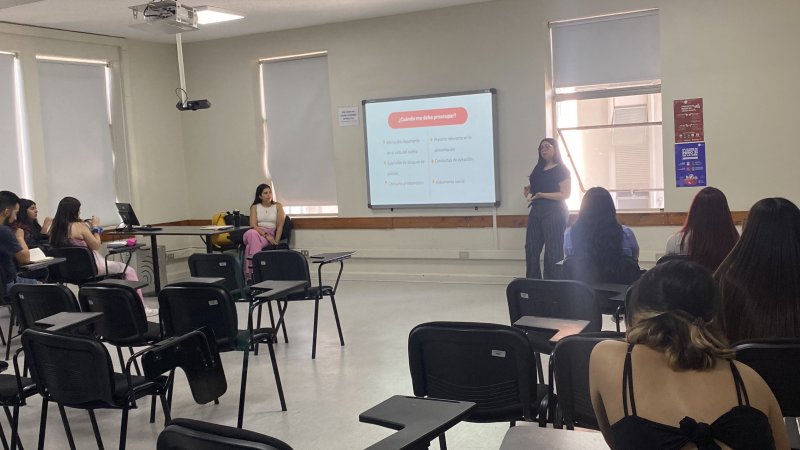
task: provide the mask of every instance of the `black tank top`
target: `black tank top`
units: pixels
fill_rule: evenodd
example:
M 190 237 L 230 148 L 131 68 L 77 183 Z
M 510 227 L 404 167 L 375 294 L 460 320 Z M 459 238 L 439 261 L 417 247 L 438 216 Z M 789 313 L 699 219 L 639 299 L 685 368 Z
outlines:
M 722 442 L 736 450 L 763 449 L 775 449 L 775 446 L 768 417 L 761 411 L 749 405 L 749 399 L 740 375 L 732 361 L 730 365 L 734 380 L 739 405 L 732 408 L 710 424 L 699 422 L 688 416 L 681 420 L 678 427 L 670 426 L 643 418 L 637 415 L 634 397 L 631 355 L 633 343 L 628 348 L 624 366 L 622 386 L 624 417 L 612 425 L 609 430 L 615 450 L 627 449 L 679 449 L 690 442 L 695 444 L 699 450 L 720 450 L 715 440 Z M 627 399 L 630 398 L 630 414 Z

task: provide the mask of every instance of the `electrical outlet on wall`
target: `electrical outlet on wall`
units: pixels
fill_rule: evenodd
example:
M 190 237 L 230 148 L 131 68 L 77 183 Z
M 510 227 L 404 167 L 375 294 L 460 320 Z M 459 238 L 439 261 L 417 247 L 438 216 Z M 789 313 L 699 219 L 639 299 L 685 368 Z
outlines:
M 304 249 L 299 251 L 301 252 L 301 254 L 306 257 L 309 257 L 309 251 Z

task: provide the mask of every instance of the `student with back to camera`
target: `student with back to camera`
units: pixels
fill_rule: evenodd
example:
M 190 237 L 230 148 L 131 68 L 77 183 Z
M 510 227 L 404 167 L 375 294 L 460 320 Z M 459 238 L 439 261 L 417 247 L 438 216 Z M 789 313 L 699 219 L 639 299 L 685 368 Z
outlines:
M 77 199 L 72 197 L 64 197 L 59 203 L 50 231 L 51 244 L 54 248 L 75 246 L 88 248 L 93 255 L 98 275 L 106 275 L 106 261 L 99 252 L 101 245 L 101 234 L 103 230 L 98 217 L 92 216 L 91 220 L 84 221 L 80 217 L 81 202 Z M 138 276 L 134 268 L 119 261 L 108 260 L 108 274 L 122 273 L 125 280 L 138 281 Z M 158 314 L 158 310 L 149 308 L 145 303 L 145 311 L 148 316 L 154 316 Z M 143 303 L 145 302 L 140 288 L 136 291 Z
M 728 339 L 733 342 L 749 339 L 787 337 L 800 337 L 800 209 L 792 202 L 783 198 L 766 198 L 755 203 L 748 214 L 741 237 L 714 274 L 720 289 L 722 304 L 719 318 Z
M 672 261 L 655 266 L 631 287 L 628 309 L 626 342 L 608 340 L 598 343 L 590 357 L 590 387 L 592 402 L 600 429 L 611 449 L 722 449 L 789 449 L 788 438 L 779 405 L 764 380 L 746 365 L 733 361 L 734 354 L 715 319 L 719 305 L 718 291 L 709 271 L 697 263 L 686 261 Z
M 696 194 L 692 202 L 684 224 L 680 231 L 670 237 L 666 245 L 666 254 L 686 255 L 689 260 L 696 261 L 714 272 L 740 238 L 733 221 L 726 197 L 720 190 L 713 187 L 705 187 Z
M 544 278 L 549 279 L 555 278 L 555 267 L 557 262 L 563 259 L 563 239 L 568 217 L 566 200 L 570 195 L 571 187 L 570 172 L 562 162 L 557 142 L 550 138 L 545 138 L 540 143 L 537 150 L 538 160 L 529 177 L 529 184 L 524 187 L 523 193 L 529 204 L 530 209 L 526 233 L 526 278 L 542 278 L 540 267 L 540 255 L 544 246 Z
M 250 225 L 251 229 L 246 231 L 243 236 L 246 261 L 244 270 L 246 279 L 252 278 L 252 255 L 259 252 L 267 245 L 277 245 L 283 230 L 285 215 L 282 204 L 274 200 L 270 185 L 263 183 L 257 186 L 254 199 L 250 208 Z

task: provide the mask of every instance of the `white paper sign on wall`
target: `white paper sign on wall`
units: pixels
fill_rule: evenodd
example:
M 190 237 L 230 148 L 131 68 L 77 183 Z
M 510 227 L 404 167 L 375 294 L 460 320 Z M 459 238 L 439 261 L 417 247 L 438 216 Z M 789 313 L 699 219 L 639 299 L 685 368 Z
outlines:
M 346 107 L 339 107 L 338 109 L 339 127 L 350 126 L 355 126 L 359 125 L 359 116 L 358 107 L 352 106 Z

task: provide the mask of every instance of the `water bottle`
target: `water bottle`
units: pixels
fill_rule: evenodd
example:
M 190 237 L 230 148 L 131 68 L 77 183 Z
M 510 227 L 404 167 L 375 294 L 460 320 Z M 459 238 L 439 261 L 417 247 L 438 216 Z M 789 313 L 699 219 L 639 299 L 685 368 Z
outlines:
M 239 228 L 241 226 L 240 221 L 240 212 L 238 209 L 234 209 L 233 212 L 233 218 L 234 226 L 235 228 Z

